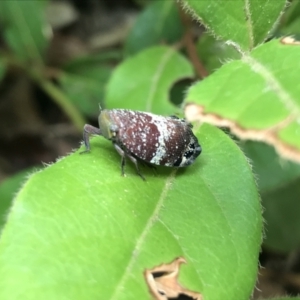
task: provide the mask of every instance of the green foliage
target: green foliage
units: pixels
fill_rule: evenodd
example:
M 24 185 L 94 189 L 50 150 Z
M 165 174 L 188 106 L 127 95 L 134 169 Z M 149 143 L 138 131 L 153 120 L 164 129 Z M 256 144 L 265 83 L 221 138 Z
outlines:
M 243 128 L 257 130 L 253 135 L 264 134 L 268 139 L 268 133 L 263 131 L 273 126 L 278 139 L 277 148 L 280 141 L 291 147 L 296 147 L 300 150 L 300 144 L 297 133 L 300 129 L 300 126 L 297 120 L 293 118 L 294 113 L 300 116 L 298 112 L 300 105 L 300 86 L 297 82 L 295 63 L 299 54 L 299 48 L 292 45 L 282 45 L 278 40 L 274 40 L 258 47 L 248 55 L 243 56 L 241 60 L 227 63 L 216 73 L 208 78 L 203 82 L 196 84 L 189 90 L 186 101 L 191 101 L 197 103 L 205 108 L 205 112 L 211 112 L 230 120 L 234 123 Z M 285 124 L 279 125 L 289 118 L 293 119 Z M 222 105 L 226 101 L 226 106 Z
M 300 147 L 298 133 L 300 128 L 298 123 L 300 102 L 299 96 L 300 92 L 297 77 L 300 67 L 298 60 L 299 44 L 287 43 L 281 39 L 276 39 L 261 45 L 257 44 L 254 49 L 239 37 L 238 27 L 236 35 L 226 44 L 233 44 L 240 58 L 225 53 L 224 65 L 208 78 L 201 82 L 194 84 L 189 90 L 186 97 L 186 102 L 195 102 L 200 110 L 193 116 L 193 120 L 202 120 L 221 126 L 228 126 L 239 138 L 246 139 L 260 140 L 272 145 L 274 148 L 252 142 L 247 142 L 244 147 L 246 153 L 253 163 L 265 210 L 264 216 L 267 224 L 265 245 L 274 250 L 286 252 L 299 247 L 300 241 L 300 226 L 297 211 L 299 200 L 299 193 L 298 189 L 299 175 Z M 278 36 L 280 31 L 291 34 L 297 32 L 292 30 L 292 24 L 299 22 L 299 1 L 294 1 L 283 17 L 278 31 L 273 33 Z M 215 56 L 222 57 L 225 51 L 219 51 L 219 55 L 212 56 L 209 60 L 204 62 L 208 68 L 217 64 L 213 60 Z M 213 27 L 210 32 L 223 39 L 226 33 L 220 33 L 218 27 Z M 204 39 L 200 48 L 203 54 L 205 47 L 211 44 L 211 39 L 207 43 Z M 187 1 L 196 10 L 196 5 L 204 5 L 205 1 L 197 2 Z M 280 1 L 276 1 L 272 11 L 284 6 Z M 257 36 L 254 40 L 266 40 L 267 34 L 261 39 L 257 31 Z M 266 8 L 272 3 L 265 1 L 260 4 Z M 199 18 L 205 20 L 206 12 L 199 13 Z M 298 164 L 287 161 L 283 157 L 294 160 Z M 268 26 L 269 30 L 275 25 L 271 22 Z M 256 9 L 254 2 L 251 2 L 252 9 Z M 225 26 L 234 26 L 233 22 Z M 279 154 L 275 154 L 274 147 Z M 263 16 L 264 8 L 260 14 Z
M 97 116 L 99 112 L 99 103 L 103 104 L 104 92 L 105 86 L 111 73 L 111 67 L 105 65 L 97 60 L 98 59 L 93 60 L 89 59 L 88 61 L 83 60 L 80 62 L 68 67 L 59 77 L 59 81 L 62 87 L 62 89 L 72 100 L 75 106 L 83 113 L 88 116 Z
M 29 61 L 41 64 L 43 61 L 47 44 L 47 38 L 45 33 L 47 29 L 47 25 L 44 16 L 44 9 L 46 1 L 0 1 L 0 18 L 5 27 L 4 36 L 12 51 L 16 54 L 17 58 L 25 62 Z
M 242 56 L 232 47 L 233 46 L 228 45 L 224 42 L 216 39 L 212 36 L 205 32 L 202 37 L 198 40 L 197 45 L 197 51 L 198 55 L 202 58 L 202 61 L 205 66 L 206 70 L 210 73 L 214 72 L 229 60 L 238 59 Z
M 154 45 L 164 43 L 175 43 L 182 37 L 184 30 L 179 17 L 179 13 L 175 1 L 153 1 L 140 15 L 137 19 L 136 22 L 126 40 L 125 47 L 125 53 L 130 55 L 135 54 L 140 51 Z
M 107 108 L 125 108 L 164 114 L 173 114 L 176 109 L 173 104 L 169 101 L 169 94 L 172 84 L 181 79 L 193 76 L 192 66 L 186 58 L 173 49 L 165 46 L 156 46 L 143 51 L 134 56 L 127 59 L 117 67 L 108 83 L 106 97 L 105 99 Z
M 251 158 L 254 174 L 256 174 L 263 203 L 264 211 L 264 217 L 266 225 L 266 238 L 264 242 L 265 246 L 271 249 L 282 252 L 287 252 L 293 249 L 299 248 L 300 244 L 300 226 L 299 213 L 300 205 L 299 201 L 300 171 L 299 165 L 282 159 L 275 153 L 274 148 L 262 143 L 248 141 L 240 145 L 244 150 L 246 155 Z
M 196 123 L 194 130 L 204 151 L 191 167 L 175 170 L 158 166 L 156 173 L 145 166 L 141 170 L 148 181 L 142 182 L 131 163 L 126 164 L 126 177 L 120 177 L 120 158 L 110 142 L 100 137 L 91 139 L 92 153 L 81 155 L 77 151 L 30 177 L 14 199 L 0 239 L 0 299 L 151 299 L 143 274 L 144 270 L 170 261 L 179 256 L 184 256 L 188 263 L 180 269 L 179 281 L 185 288 L 202 293 L 204 299 L 243 300 L 249 299 L 256 282 L 258 259 L 262 238 L 262 214 L 258 192 L 248 160 L 233 140 L 220 130 L 210 125 Z M 268 224 L 266 246 L 285 252 L 299 245 L 300 236 L 297 215 L 299 165 L 283 160 L 274 150 L 297 161 L 300 152 L 298 119 L 299 115 L 299 46 L 283 44 L 278 38 L 263 44 L 272 32 L 276 35 L 295 22 L 299 22 L 299 17 L 290 11 L 284 24 L 276 32 L 276 24 L 286 4 L 285 0 L 271 1 L 209 1 L 187 0 L 180 3 L 209 29 L 195 48 L 199 56 L 205 55 L 203 63 L 207 70 L 215 72 L 202 81 L 195 83 L 185 94 L 185 103 L 193 102 L 196 108 L 194 115 L 187 109 L 186 116 L 191 119 L 230 127 L 240 138 L 265 140 L 275 148 L 249 141 L 241 146 L 251 159 L 266 211 L 264 216 Z M 98 103 L 108 108 L 127 108 L 163 114 L 183 113 L 170 100 L 170 91 L 178 80 L 194 77 L 194 67 L 179 49 L 170 45 L 157 45 L 162 42 L 171 43 L 181 40 L 183 29 L 177 8 L 172 1 L 159 1 L 151 3 L 140 15 L 125 43 L 124 51 L 131 56 L 121 61 L 119 56 L 88 57 L 73 61 L 59 70 L 56 78 L 60 86 L 56 86 L 46 77 L 47 65 L 44 56 L 49 39 L 44 34 L 43 1 L 34 6 L 27 1 L 4 1 L 0 5 L 0 16 L 4 29 L 4 38 L 12 52 L 0 58 L 0 77 L 15 62 L 63 108 L 79 129 L 84 122 L 82 115 L 95 116 L 98 111 Z M 287 238 L 286 232 L 296 224 L 297 228 L 292 238 Z M 40 68 L 34 71 L 27 67 L 31 62 Z M 0 198 L 2 190 L 9 191 L 9 185 L 0 187 Z M 111 61 L 120 63 L 112 69 Z M 0 213 L 6 213 L 8 204 Z
M 287 35 L 295 35 L 298 37 L 300 34 L 300 20 L 299 15 L 300 17 L 300 2 L 294 0 L 289 3 L 287 10 L 282 19 L 281 25 L 279 29 L 282 34 Z
M 200 1 L 196 0 L 184 0 L 182 2 L 185 8 L 192 11 L 195 18 L 199 20 L 217 37 L 225 41 L 229 40 L 237 45 L 244 51 L 250 50 L 264 41 L 272 30 L 275 24 L 283 10 L 286 4 L 286 0 L 267 1 L 263 0 L 241 1 L 243 0 L 231 1 L 215 0 L 217 1 L 205 0 Z

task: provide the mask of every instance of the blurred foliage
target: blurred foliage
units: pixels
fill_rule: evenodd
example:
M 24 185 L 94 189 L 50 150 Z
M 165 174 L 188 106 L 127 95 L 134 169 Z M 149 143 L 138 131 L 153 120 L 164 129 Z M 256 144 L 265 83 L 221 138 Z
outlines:
M 160 43 L 164 43 L 171 44 L 177 42 L 182 36 L 184 32 L 184 28 L 180 20 L 179 11 L 172 1 L 154 1 L 149 4 L 139 16 L 127 38 L 124 47 L 126 55 L 132 55 L 147 48 Z M 154 19 L 156 23 L 152 23 Z

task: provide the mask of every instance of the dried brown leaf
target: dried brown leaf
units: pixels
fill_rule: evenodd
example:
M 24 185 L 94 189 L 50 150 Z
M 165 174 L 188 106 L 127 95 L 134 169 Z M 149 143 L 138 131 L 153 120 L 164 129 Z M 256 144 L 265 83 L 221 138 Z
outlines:
M 185 115 L 186 119 L 190 122 L 206 122 L 213 125 L 220 127 L 226 127 L 230 129 L 233 134 L 234 134 L 242 140 L 250 140 L 261 141 L 274 146 L 277 151 L 281 156 L 295 161 L 300 163 L 300 153 L 298 148 L 289 145 L 281 140 L 278 135 L 278 131 L 294 120 L 296 116 L 291 115 L 281 122 L 270 128 L 257 130 L 244 128 L 240 126 L 235 122 L 213 113 L 205 113 L 203 106 L 192 103 L 188 103 L 185 107 Z

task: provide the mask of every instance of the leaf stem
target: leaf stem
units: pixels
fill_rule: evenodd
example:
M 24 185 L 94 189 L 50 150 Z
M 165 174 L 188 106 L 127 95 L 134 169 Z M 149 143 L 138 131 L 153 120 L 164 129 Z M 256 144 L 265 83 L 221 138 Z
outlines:
M 61 90 L 54 85 L 51 81 L 41 78 L 34 76 L 35 79 L 42 89 L 60 106 L 70 119 L 78 130 L 79 131 L 81 132 L 85 123 L 86 123 L 84 119 L 80 113 L 77 109 L 64 94 Z
M 204 65 L 198 56 L 193 35 L 191 29 L 192 25 L 191 23 L 191 19 L 185 12 L 180 5 L 179 3 L 177 6 L 178 8 L 181 21 L 185 29 L 185 32 L 182 39 L 183 44 L 185 47 L 188 55 L 190 59 L 199 78 L 204 78 L 208 76 L 209 74 Z

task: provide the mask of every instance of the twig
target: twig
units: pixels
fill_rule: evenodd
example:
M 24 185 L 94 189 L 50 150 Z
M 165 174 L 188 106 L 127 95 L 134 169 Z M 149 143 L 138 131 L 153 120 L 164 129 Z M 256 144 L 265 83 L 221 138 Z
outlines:
M 200 59 L 197 53 L 197 49 L 196 49 L 194 40 L 191 28 L 192 24 L 191 20 L 188 15 L 184 12 L 179 3 L 177 5 L 182 23 L 185 28 L 185 33 L 183 37 L 183 43 L 187 51 L 189 57 L 196 71 L 197 75 L 201 78 L 207 77 L 209 75 L 203 64 Z

